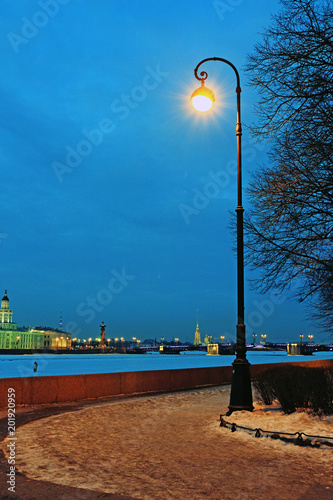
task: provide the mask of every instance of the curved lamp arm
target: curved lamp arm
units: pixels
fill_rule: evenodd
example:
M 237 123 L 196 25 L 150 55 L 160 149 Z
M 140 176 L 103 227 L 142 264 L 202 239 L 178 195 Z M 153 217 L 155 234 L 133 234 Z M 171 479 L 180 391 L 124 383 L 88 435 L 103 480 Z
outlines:
M 234 71 L 236 75 L 237 85 L 236 92 L 241 92 L 240 83 L 240 79 L 238 71 L 234 65 L 229 61 L 225 59 L 216 57 L 212 57 L 214 58 L 207 58 L 201 61 L 196 67 L 194 71 L 195 78 L 199 80 L 199 81 L 203 81 L 207 79 L 208 75 L 205 71 L 202 71 L 199 78 L 198 74 L 198 70 L 200 66 L 204 63 L 208 61 L 218 61 L 223 62 L 229 65 Z

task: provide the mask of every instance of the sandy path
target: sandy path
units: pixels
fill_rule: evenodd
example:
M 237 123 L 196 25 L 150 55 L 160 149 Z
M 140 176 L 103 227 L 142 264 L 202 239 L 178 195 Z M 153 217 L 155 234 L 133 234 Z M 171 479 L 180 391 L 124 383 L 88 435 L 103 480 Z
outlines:
M 229 429 L 219 428 L 219 414 L 226 412 L 229 399 L 229 388 L 225 387 L 106 402 L 80 410 L 50 417 L 27 424 L 17 430 L 17 469 L 29 477 L 109 493 L 122 494 L 142 499 L 257 499 L 333 498 L 332 467 L 332 450 L 303 448 L 266 439 L 256 439 L 241 432 L 231 433 Z M 232 414 L 231 421 L 237 421 L 236 414 Z

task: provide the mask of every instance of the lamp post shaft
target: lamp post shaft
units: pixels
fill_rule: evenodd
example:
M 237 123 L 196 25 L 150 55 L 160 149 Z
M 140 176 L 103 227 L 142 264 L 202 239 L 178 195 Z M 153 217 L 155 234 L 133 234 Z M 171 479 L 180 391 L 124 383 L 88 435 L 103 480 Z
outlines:
M 236 134 L 237 146 L 237 206 L 236 210 L 237 218 L 237 316 L 236 339 L 236 358 L 233 364 L 233 370 L 229 409 L 228 415 L 237 410 L 253 410 L 250 370 L 250 365 L 246 357 L 246 343 L 244 309 L 244 246 L 243 223 L 243 216 L 244 210 L 242 204 L 242 156 L 241 139 L 242 135 L 241 116 L 241 91 L 239 74 L 235 66 L 229 61 L 225 59 L 215 57 L 202 60 L 197 66 L 194 71 L 195 77 L 202 82 L 209 76 L 203 70 L 198 77 L 198 70 L 201 65 L 208 61 L 218 61 L 228 64 L 234 71 L 236 76 L 237 84 L 236 88 L 237 100 Z
M 242 149 L 241 144 L 242 136 L 241 113 L 241 90 L 238 78 L 236 91 L 237 95 L 237 114 L 236 129 L 237 151 L 237 206 L 236 210 L 237 218 L 237 322 L 237 343 L 236 347 L 237 357 L 244 360 L 246 357 L 246 346 L 245 323 L 244 312 L 245 314 L 244 297 L 244 246 L 243 223 L 243 217 L 244 209 L 242 205 Z

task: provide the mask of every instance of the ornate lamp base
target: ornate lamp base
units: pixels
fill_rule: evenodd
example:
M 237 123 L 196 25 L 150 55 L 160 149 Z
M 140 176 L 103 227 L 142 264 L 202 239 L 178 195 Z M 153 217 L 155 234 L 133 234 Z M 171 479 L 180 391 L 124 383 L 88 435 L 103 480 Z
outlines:
M 250 368 L 250 364 L 247 359 L 236 358 L 233 364 L 233 370 L 230 400 L 229 410 L 226 415 L 231 415 L 235 411 L 245 410 L 249 411 L 253 411 L 254 407 L 253 406 L 252 394 L 251 385 Z

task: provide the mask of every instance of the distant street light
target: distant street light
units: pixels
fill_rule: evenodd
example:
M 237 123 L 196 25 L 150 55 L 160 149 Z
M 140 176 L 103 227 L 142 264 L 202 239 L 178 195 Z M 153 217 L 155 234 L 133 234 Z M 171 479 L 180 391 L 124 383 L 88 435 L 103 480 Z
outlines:
M 232 68 L 236 76 L 237 112 L 236 126 L 237 148 L 237 206 L 236 210 L 237 218 L 237 316 L 238 320 L 236 330 L 236 358 L 233 363 L 233 370 L 231 392 L 230 396 L 229 415 L 234 411 L 241 410 L 253 411 L 253 405 L 250 372 L 250 365 L 246 357 L 246 345 L 244 311 L 244 253 L 243 228 L 242 185 L 241 139 L 242 134 L 241 119 L 241 110 L 240 97 L 241 91 L 239 74 L 236 68 L 232 63 L 225 59 L 214 57 L 202 60 L 196 67 L 194 71 L 195 78 L 201 82 L 201 87 L 195 90 L 191 97 L 191 101 L 194 107 L 200 112 L 204 112 L 210 109 L 214 103 L 215 99 L 213 91 L 205 87 L 205 81 L 209 75 L 203 70 L 198 77 L 199 66 L 208 61 L 219 61 L 226 64 Z
M 302 334 L 300 334 L 300 342 L 302 346 L 304 335 Z
M 308 335 L 308 337 L 311 343 L 312 341 L 313 343 L 313 335 Z

